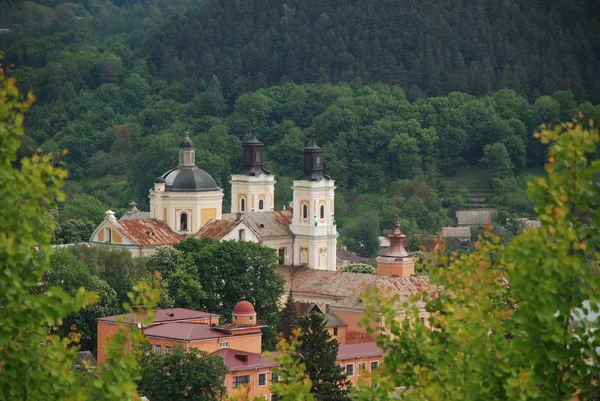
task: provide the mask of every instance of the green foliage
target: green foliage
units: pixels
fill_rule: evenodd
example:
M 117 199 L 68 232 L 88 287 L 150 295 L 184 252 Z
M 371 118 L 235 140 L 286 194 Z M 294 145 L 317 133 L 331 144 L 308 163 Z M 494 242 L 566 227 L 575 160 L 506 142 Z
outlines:
M 510 156 L 504 143 L 497 143 L 485 145 L 483 149 L 484 155 L 481 161 L 487 165 L 490 170 L 500 173 L 503 176 L 507 176 L 511 175 L 513 171 L 513 167 Z
M 147 260 L 147 268 L 154 274 L 158 274 L 161 280 L 161 286 L 164 287 L 170 301 L 173 307 L 187 308 L 194 310 L 202 310 L 204 303 L 203 301 L 207 296 L 200 283 L 192 255 L 185 253 L 170 246 L 159 247 L 155 254 L 149 256 Z
M 185 400 L 196 401 L 213 401 L 220 400 L 225 391 L 224 381 L 227 370 L 222 358 L 210 355 L 195 348 L 184 349 L 180 346 L 175 346 L 169 354 L 153 357 L 142 369 L 139 390 L 142 394 L 153 400 L 162 400 L 181 401 Z
M 295 300 L 294 300 L 292 291 L 290 290 L 283 309 L 281 310 L 278 324 L 277 329 L 277 333 L 282 339 L 286 340 L 290 339 L 294 331 L 298 326 L 299 315 Z
M 435 262 L 440 268 L 432 268 L 431 282 L 444 286 L 442 292 L 415 297 L 424 301 L 432 330 L 419 323 L 420 311 L 406 303 L 402 308 L 410 319 L 398 318 L 396 299 L 381 300 L 371 293 L 369 312 L 374 314 L 376 322 L 385 322 L 386 331 L 378 335 L 378 341 L 386 354 L 381 370 L 376 376 L 378 389 L 360 389 L 359 399 L 388 400 L 398 386 L 411 388 L 401 396 L 407 400 L 530 400 L 537 399 L 570 400 L 577 391 L 581 400 L 598 394 L 596 384 L 600 365 L 597 350 L 600 343 L 597 319 L 589 318 L 598 311 L 600 280 L 597 274 L 599 217 L 596 212 L 600 163 L 595 156 L 600 138 L 599 129 L 589 124 L 568 123 L 537 133 L 543 143 L 551 145 L 546 177 L 530 182 L 528 192 L 543 227 L 526 229 L 505 247 L 490 230 L 481 235 L 473 253 L 438 258 Z
M 0 141 L 2 145 L 0 156 L 0 264 L 4 272 L 0 277 L 0 357 L 2 373 L 0 377 L 0 400 L 113 400 L 134 399 L 136 395 L 134 380 L 139 369 L 134 356 L 125 355 L 125 350 L 136 344 L 141 333 L 119 333 L 108 344 L 108 361 L 85 386 L 80 383 L 74 366 L 76 361 L 76 334 L 62 340 L 56 331 L 66 317 L 94 304 L 99 299 L 99 295 L 80 288 L 73 291 L 73 297 L 59 287 L 40 288 L 44 275 L 50 269 L 51 239 L 54 226 L 52 217 L 47 211 L 47 207 L 56 207 L 55 202 L 66 199 L 62 189 L 66 172 L 53 166 L 51 156 L 37 154 L 17 161 L 16 157 L 23 135 L 23 114 L 34 101 L 30 94 L 26 102 L 21 101 L 13 79 L 6 80 L 3 69 L 0 73 Z M 134 300 L 153 308 L 152 298 L 143 296 Z M 92 279 L 91 287 L 102 292 L 107 288 L 96 286 Z M 146 287 L 137 287 L 144 295 Z M 117 354 L 120 360 L 115 363 Z
M 236 303 L 243 299 L 253 303 L 259 319 L 264 319 L 270 327 L 263 332 L 263 342 L 266 348 L 272 348 L 275 344 L 277 321 L 279 306 L 279 300 L 283 292 L 283 279 L 275 270 L 278 266 L 278 258 L 273 249 L 255 243 L 243 241 L 229 241 L 219 242 L 209 238 L 200 241 L 192 238 L 188 238 L 174 246 L 177 250 L 182 251 L 186 257 L 192 256 L 197 270 L 195 276 L 201 284 L 206 296 L 200 302 L 202 309 L 219 314 L 226 318 L 230 317 Z
M 346 238 L 345 243 L 349 249 L 357 253 L 358 255 L 369 258 L 374 257 L 378 254 L 380 248 L 379 237 L 380 232 L 379 223 L 379 218 L 376 216 L 364 216 L 353 224 L 346 227 L 343 232 Z
M 356 264 L 351 264 L 346 266 L 341 269 L 341 271 L 346 272 L 369 274 L 373 275 L 377 274 L 377 268 L 368 264 L 358 263 Z
M 347 387 L 351 384 L 340 368 L 336 363 L 339 344 L 338 341 L 332 338 L 326 328 L 323 314 L 312 312 L 299 318 L 298 328 L 301 332 L 298 338 L 299 343 L 296 356 L 305 366 L 307 375 L 312 383 L 311 392 L 317 400 L 349 400 Z

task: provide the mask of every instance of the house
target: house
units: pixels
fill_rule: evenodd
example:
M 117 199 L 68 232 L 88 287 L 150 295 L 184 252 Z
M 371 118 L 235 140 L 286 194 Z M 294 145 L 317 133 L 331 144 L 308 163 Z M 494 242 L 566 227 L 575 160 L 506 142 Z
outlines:
M 481 226 L 492 221 L 498 214 L 497 209 L 493 208 L 472 208 L 470 209 L 464 209 L 456 211 L 457 224 L 460 228 L 460 226 Z

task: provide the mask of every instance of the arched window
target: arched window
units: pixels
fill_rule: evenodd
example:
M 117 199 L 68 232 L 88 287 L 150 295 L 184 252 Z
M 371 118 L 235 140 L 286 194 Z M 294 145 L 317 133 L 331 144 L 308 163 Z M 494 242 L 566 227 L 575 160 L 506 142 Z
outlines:
M 180 214 L 180 231 L 188 231 L 188 214 L 184 212 Z
M 306 204 L 305 203 L 302 207 L 302 217 L 303 219 L 307 219 L 308 217 L 308 205 Z
M 325 207 L 326 206 L 322 205 L 320 207 L 320 219 L 324 219 L 325 217 Z
M 260 199 L 258 205 L 259 210 L 263 210 L 264 208 L 264 200 Z
M 246 210 L 246 202 L 244 198 L 243 197 L 240 201 L 240 210 L 241 212 L 245 212 Z

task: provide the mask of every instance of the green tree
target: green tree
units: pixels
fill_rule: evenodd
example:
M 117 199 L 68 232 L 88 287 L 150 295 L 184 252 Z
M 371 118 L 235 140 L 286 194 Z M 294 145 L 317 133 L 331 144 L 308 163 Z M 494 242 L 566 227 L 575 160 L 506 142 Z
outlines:
M 432 270 L 431 282 L 442 286 L 443 291 L 419 296 L 430 315 L 428 322 L 434 330 L 419 324 L 419 311 L 413 306 L 403 305 L 409 319 L 398 319 L 391 299 L 370 303 L 369 311 L 377 314 L 374 320 L 385 324 L 387 330 L 378 335 L 378 341 L 386 353 L 382 369 L 375 377 L 379 388 L 361 388 L 359 399 L 379 400 L 388 399 L 398 386 L 411 388 L 401 396 L 407 400 L 480 400 L 533 399 L 571 400 L 577 391 L 582 400 L 596 394 L 600 363 L 597 348 L 600 343 L 596 315 L 600 302 L 600 278 L 597 273 L 600 216 L 596 213 L 600 162 L 594 157 L 600 138 L 600 129 L 568 122 L 553 129 L 545 129 L 536 134 L 544 144 L 551 145 L 546 177 L 536 179 L 529 184 L 528 192 L 542 225 L 538 228 L 527 228 L 506 247 L 500 244 L 500 238 L 487 231 L 479 238 L 474 253 L 435 260 L 440 268 Z
M 324 318 L 322 314 L 312 312 L 300 318 L 298 327 L 301 333 L 298 338 L 300 344 L 297 350 L 297 355 L 300 361 L 305 365 L 307 374 L 312 383 L 311 393 L 313 394 L 316 400 L 349 400 L 347 387 L 351 384 L 346 376 L 342 371 L 341 367 L 336 364 L 339 342 L 331 337 L 325 326 Z
M 60 221 L 65 222 L 72 219 L 88 219 L 97 225 L 104 219 L 105 213 L 108 209 L 108 206 L 104 205 L 100 200 L 92 196 L 84 194 L 78 194 L 66 201 L 60 213 Z
M 295 300 L 294 300 L 292 291 L 290 290 L 285 304 L 283 309 L 281 310 L 278 325 L 277 332 L 282 338 L 287 340 L 291 338 L 293 332 L 298 326 L 299 315 Z
M 167 294 L 174 307 L 186 308 L 196 310 L 201 310 L 204 305 L 204 301 L 207 295 L 197 277 L 197 270 L 192 256 L 170 246 L 165 246 L 159 248 L 155 254 L 149 256 L 147 260 L 147 267 L 151 273 L 158 273 Z
M 495 142 L 497 143 L 485 145 L 483 149 L 484 155 L 480 161 L 486 164 L 490 170 L 495 171 L 504 176 L 508 176 L 512 175 L 513 167 L 510 157 L 505 145 L 503 143 Z
M 346 227 L 343 232 L 346 238 L 347 238 L 345 242 L 348 248 L 349 249 L 364 257 L 375 257 L 378 253 L 380 248 L 379 237 L 380 233 L 379 220 L 378 216 L 361 216 L 359 220 Z
M 55 207 L 55 202 L 66 199 L 62 189 L 67 172 L 53 166 L 51 156 L 38 154 L 19 160 L 16 167 L 16 156 L 23 133 L 23 116 L 34 100 L 33 95 L 25 102 L 21 101 L 14 80 L 5 78 L 3 69 L 0 73 L 0 175 L 0 264 L 4 272 L 0 277 L 0 357 L 2 373 L 0 377 L 0 399 L 7 400 L 114 400 L 133 399 L 136 395 L 134 380 L 137 374 L 138 366 L 134 355 L 127 355 L 125 351 L 130 344 L 136 345 L 142 334 L 119 332 L 109 343 L 107 363 L 97 369 L 97 373 L 85 386 L 81 385 L 74 367 L 76 360 L 76 347 L 72 347 L 75 336 L 62 340 L 54 329 L 66 317 L 98 301 L 98 295 L 79 288 L 72 297 L 59 287 L 40 288 L 44 273 L 50 269 L 51 239 L 54 226 L 52 217 L 47 211 L 47 207 Z M 142 302 L 152 309 L 152 298 L 137 298 L 135 302 Z M 147 318 L 144 323 L 151 323 Z
M 225 391 L 224 383 L 227 370 L 222 358 L 210 355 L 195 348 L 184 349 L 180 346 L 175 346 L 169 354 L 154 357 L 142 368 L 139 386 L 139 391 L 152 400 L 189 401 L 215 401 L 220 400 Z

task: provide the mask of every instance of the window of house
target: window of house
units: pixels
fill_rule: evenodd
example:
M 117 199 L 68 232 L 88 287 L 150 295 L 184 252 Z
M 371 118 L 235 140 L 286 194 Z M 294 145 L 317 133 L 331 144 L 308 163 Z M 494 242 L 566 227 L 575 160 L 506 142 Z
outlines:
M 354 376 L 354 364 L 346 364 L 346 375 L 349 376 Z
M 320 219 L 324 219 L 325 217 L 325 207 L 326 206 L 322 205 L 320 207 Z
M 285 263 L 285 248 L 279 248 L 278 253 L 279 260 L 279 264 L 282 265 Z
M 258 376 L 258 386 L 266 386 L 267 382 L 267 373 L 259 373 Z
M 303 219 L 307 219 L 308 217 L 308 205 L 306 204 L 305 203 L 302 207 L 302 217 Z
M 358 364 L 358 374 L 360 377 L 361 373 L 361 372 L 366 371 L 366 362 L 362 362 Z
M 233 379 L 233 388 L 237 388 L 238 386 L 247 385 L 250 383 L 250 377 L 249 375 L 246 375 L 242 376 L 234 376 Z
M 112 243 L 112 230 L 110 228 L 106 228 L 105 231 L 105 241 L 110 243 L 111 241 Z
M 338 335 L 338 327 L 334 327 L 333 330 L 333 335 L 336 336 Z
M 155 355 L 161 355 L 162 348 L 161 345 L 155 345 L 154 351 L 155 353 Z
M 241 212 L 245 212 L 246 210 L 246 201 L 243 197 L 241 200 L 240 198 L 240 210 Z
M 170 346 L 165 346 L 165 355 L 167 355 L 171 354 L 172 347 Z
M 181 213 L 180 218 L 180 231 L 188 231 L 188 214 L 184 212 L 185 213 Z
M 271 373 L 271 381 L 274 382 L 278 382 L 279 380 L 279 376 L 277 374 L 273 373 Z
M 220 349 L 230 348 L 229 347 L 229 342 L 223 342 L 219 344 Z
M 421 318 L 421 322 L 424 326 L 425 322 L 425 318 L 423 315 Z
M 377 368 L 379 364 L 379 362 L 377 361 L 371 361 L 370 366 L 371 371 L 375 371 Z
M 241 241 L 245 240 L 245 229 L 240 229 L 238 232 L 240 242 Z
M 264 200 L 260 199 L 258 205 L 259 210 L 264 210 Z

